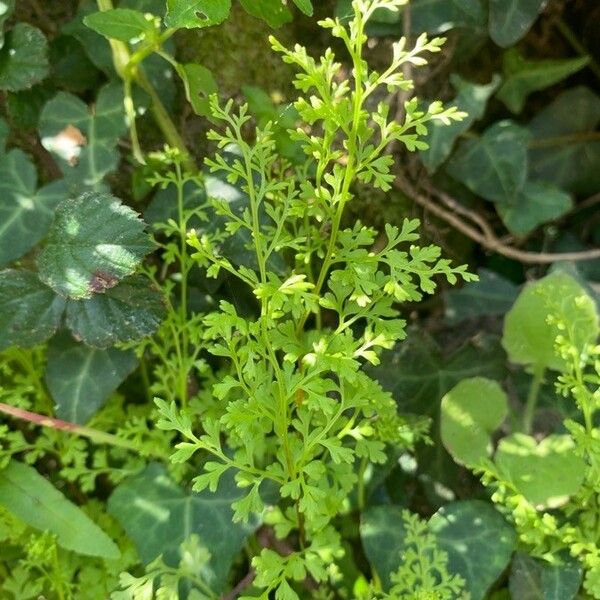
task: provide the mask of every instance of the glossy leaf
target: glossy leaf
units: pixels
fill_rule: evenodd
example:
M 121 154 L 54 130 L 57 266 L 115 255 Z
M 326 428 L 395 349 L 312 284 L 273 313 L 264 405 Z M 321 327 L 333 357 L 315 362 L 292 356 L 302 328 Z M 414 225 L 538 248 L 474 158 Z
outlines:
M 600 98 L 586 87 L 578 87 L 565 91 L 535 116 L 527 126 L 535 142 L 529 150 L 531 176 L 541 180 L 548 181 L 569 192 L 586 195 L 593 195 L 600 187 L 600 140 L 593 138 L 593 133 L 600 122 Z
M 105 348 L 120 342 L 128 342 L 138 340 L 155 332 L 163 318 L 165 313 L 165 305 L 161 293 L 152 286 L 149 280 L 140 275 L 127 278 L 116 286 L 101 294 L 95 294 L 92 298 L 84 300 L 69 300 L 67 304 L 66 323 L 76 339 L 81 340 L 86 344 L 98 348 Z
M 391 583 L 390 576 L 399 566 L 402 552 L 405 546 L 405 529 L 402 515 L 403 509 L 398 506 L 389 505 L 370 507 L 361 514 L 360 535 L 363 547 L 370 564 L 377 574 L 382 583 L 383 588 L 387 590 Z
M 244 495 L 244 491 L 237 488 L 231 474 L 222 475 L 217 492 L 188 493 L 171 480 L 163 466 L 153 462 L 141 473 L 123 482 L 115 489 L 108 502 L 109 513 L 119 521 L 137 547 L 141 560 L 147 564 L 161 554 L 168 564 L 177 564 L 179 560 L 178 546 L 192 534 L 197 534 L 204 545 L 211 553 L 210 565 L 212 570 L 211 587 L 218 592 L 226 586 L 228 573 L 235 557 L 241 550 L 247 537 L 252 533 L 258 524 L 257 519 L 248 524 L 232 523 L 233 512 L 230 504 Z
M 502 475 L 530 502 L 536 506 L 554 508 L 563 505 L 569 497 L 578 491 L 585 477 L 586 463 L 584 459 L 576 454 L 573 439 L 568 435 L 550 435 L 538 444 L 534 438 L 525 434 L 516 433 L 500 441 L 495 457 L 495 462 Z
M 561 81 L 585 67 L 589 60 L 587 57 L 569 59 L 530 61 L 521 56 L 517 49 L 511 49 L 504 54 L 504 82 L 496 95 L 513 113 L 520 113 L 529 94 L 535 91 L 541 90 Z
M 165 23 L 168 27 L 181 28 L 201 28 L 220 24 L 228 17 L 231 9 L 231 0 L 167 0 L 167 13 L 165 19 Z
M 525 286 L 512 308 L 506 316 L 502 343 L 512 362 L 532 366 L 538 370 L 547 368 L 560 371 L 564 366 L 564 361 L 556 354 L 555 341 L 558 331 L 555 326 L 548 323 L 548 317 L 560 309 L 572 325 L 571 331 L 576 348 L 584 349 L 585 344 L 595 340 L 599 332 L 598 316 L 594 301 L 574 278 L 563 272 L 556 271 L 536 282 Z
M 43 531 L 49 531 L 55 535 L 59 545 L 78 554 L 109 559 L 117 559 L 120 555 L 119 549 L 103 530 L 98 527 L 82 510 L 71 502 L 31 466 L 12 460 L 5 469 L 0 471 L 0 505 L 30 526 Z
M 16 259 L 20 258 L 35 246 L 47 233 L 53 218 L 53 212 L 58 203 L 68 196 L 65 183 L 59 180 L 37 190 L 37 173 L 35 167 L 26 155 L 20 150 L 16 149 L 0 157 L 0 267 L 4 266 Z
M 100 34 L 109 39 L 116 39 L 125 42 L 129 42 L 138 40 L 146 35 L 154 33 L 155 29 L 153 21 L 149 19 L 141 12 L 134 10 L 122 8 L 113 9 L 94 13 L 84 18 L 85 25 Z
M 538 560 L 519 551 L 515 556 L 512 562 L 509 581 L 509 589 L 512 597 L 521 600 L 573 600 L 579 590 L 582 580 L 582 569 L 574 559 L 563 559 L 563 564 L 554 565 L 542 560 Z
M 444 446 L 457 462 L 469 466 L 476 466 L 484 459 L 490 456 L 492 451 L 492 434 L 503 422 L 508 412 L 507 396 L 497 382 L 481 377 L 464 379 L 443 396 L 441 403 L 441 436 Z
M 117 148 L 118 140 L 126 131 L 123 103 L 122 87 L 117 84 L 109 84 L 101 89 L 94 107 L 90 108 L 79 98 L 71 94 L 60 92 L 45 105 L 40 117 L 40 133 L 43 146 L 55 156 L 73 193 L 80 193 L 87 190 L 102 190 L 106 187 L 103 178 L 117 167 L 119 159 Z
M 527 176 L 527 143 L 529 135 L 527 131 L 509 120 L 496 123 L 486 130 L 480 138 L 467 140 L 460 144 L 447 165 L 448 174 L 468 187 L 471 191 L 488 200 L 499 203 L 514 203 L 524 186 Z
M 547 182 L 527 182 L 517 196 L 514 204 L 498 204 L 496 208 L 508 230 L 517 235 L 523 235 L 528 233 L 544 223 L 557 219 L 572 209 L 573 203 L 571 195 Z
M 155 247 L 145 231 L 145 224 L 132 209 L 124 205 L 115 197 L 105 193 L 90 192 L 62 202 L 56 209 L 56 216 L 49 233 L 46 245 L 38 257 L 39 277 L 58 293 L 66 297 L 77 299 L 90 298 L 93 294 L 103 292 L 115 286 L 122 278 L 133 273 L 144 257 Z
M 44 35 L 39 29 L 24 23 L 17 23 L 4 37 L 4 43 L 0 50 L 0 90 L 6 90 L 11 92 L 28 89 L 46 77 L 49 70 L 47 41 Z
M 518 286 L 494 272 L 486 269 L 480 269 L 478 273 L 479 281 L 466 283 L 462 288 L 449 290 L 445 295 L 446 301 L 446 319 L 451 323 L 455 324 L 467 319 L 471 319 L 489 315 L 503 315 L 511 308 L 518 294 Z
M 443 163 L 450 154 L 454 144 L 460 135 L 469 130 L 475 121 L 481 118 L 484 114 L 488 100 L 498 87 L 500 83 L 499 75 L 494 75 L 491 82 L 485 85 L 478 85 L 462 79 L 457 75 L 453 75 L 450 80 L 458 93 L 451 103 L 461 111 L 466 112 L 467 116 L 461 121 L 453 121 L 450 125 L 435 121 L 428 125 L 428 134 L 424 139 L 430 148 L 420 152 L 421 158 L 428 171 L 432 173 Z
M 524 36 L 536 19 L 538 14 L 544 5 L 544 0 L 490 0 L 489 11 L 489 30 L 490 36 L 495 43 L 502 47 L 507 47 L 513 45 Z
M 445 360 L 442 356 L 441 351 L 432 339 L 422 334 L 413 334 L 399 346 L 398 351 L 383 353 L 381 364 L 372 371 L 383 387 L 393 394 L 402 412 L 410 412 L 418 414 L 437 414 L 438 404 L 444 394 L 462 379 L 478 376 L 500 379 L 504 369 L 505 357 L 495 338 L 483 337 L 476 343 L 467 343 Z
M 429 524 L 431 531 L 436 535 L 440 549 L 446 551 L 449 557 L 448 568 L 450 572 L 460 574 L 466 581 L 465 590 L 471 594 L 471 600 L 483 600 L 490 588 L 503 572 L 508 564 L 515 546 L 516 536 L 513 529 L 496 509 L 488 503 L 477 500 L 468 500 L 447 504 L 431 517 Z
M 22 270 L 9 270 L 0 271 L 0 350 L 12 346 L 30 347 L 40 343 L 50 338 L 58 328 L 65 306 L 64 300 L 56 295 L 51 289 L 43 284 L 33 272 Z
M 58 418 L 78 424 L 85 424 L 105 403 L 110 396 L 124 380 L 137 367 L 137 360 L 133 351 L 123 351 L 111 348 L 105 350 L 88 347 L 75 341 L 67 334 L 55 336 L 48 346 L 47 363 L 45 378 L 49 390 L 55 402 L 55 413 Z
M 410 4 L 411 18 L 411 28 L 415 31 L 439 34 L 458 27 L 478 28 L 485 25 L 486 15 L 484 8 L 480 0 L 437 0 L 415 0 Z

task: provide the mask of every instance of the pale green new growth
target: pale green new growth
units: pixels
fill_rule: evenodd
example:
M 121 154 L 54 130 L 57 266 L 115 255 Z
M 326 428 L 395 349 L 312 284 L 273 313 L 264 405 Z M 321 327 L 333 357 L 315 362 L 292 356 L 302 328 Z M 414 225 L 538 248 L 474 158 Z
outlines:
M 266 548 L 253 561 L 260 598 L 297 599 L 294 587 L 308 577 L 322 583 L 335 571 L 335 560 L 344 553 L 331 519 L 348 509 L 350 494 L 357 486 L 359 500 L 364 498 L 362 471 L 367 463 L 385 463 L 387 443 L 402 447 L 414 443 L 416 434 L 407 437 L 408 423 L 397 411 L 395 400 L 362 369 L 366 363 L 378 364 L 380 352 L 403 338 L 405 325 L 395 303 L 418 300 L 436 290 L 435 278 L 442 275 L 452 284 L 459 278 L 472 279 L 464 266 L 452 268 L 436 246 L 416 247 L 418 221 L 405 220 L 400 227 L 386 225 L 381 249 L 375 249 L 378 232 L 359 223 L 343 226 L 344 208 L 353 199 L 356 182 L 369 183 L 385 191 L 391 187 L 393 158 L 385 153 L 391 142 L 400 142 L 410 151 L 426 147 L 421 140 L 431 119 L 446 122 L 463 117 L 454 109 L 445 109 L 437 101 L 423 108 L 415 98 L 405 104 L 405 122 L 390 121 L 387 105 L 380 103 L 373 113 L 366 106 L 378 90 L 412 89 L 400 72 L 402 64 L 424 65 L 423 53 L 439 51 L 443 39 L 420 36 L 414 49 L 406 50 L 404 39 L 394 45 L 391 67 L 380 73 L 369 69 L 363 57 L 366 22 L 377 8 L 397 9 L 403 3 L 396 0 L 354 1 L 354 16 L 348 25 L 329 18 L 320 24 L 345 44 L 353 68 L 350 77 L 329 49 L 317 62 L 300 45 L 289 51 L 272 37 L 273 48 L 300 71 L 294 83 L 303 94 L 294 104 L 304 124 L 291 134 L 303 147 L 307 161 L 295 168 L 278 155 L 270 124 L 256 131 L 252 144 L 245 135 L 250 118 L 245 106 L 235 113 L 231 100 L 223 107 L 211 98 L 212 116 L 224 125 L 224 133 L 212 132 L 208 136 L 229 153 L 206 161 L 211 171 L 225 173 L 230 184 L 237 184 L 248 196 L 247 205 L 239 211 L 219 198 L 210 199 L 215 212 L 226 224 L 215 232 L 192 232 L 187 241 L 197 251 L 192 257 L 214 278 L 223 270 L 248 285 L 261 309 L 256 317 L 243 316 L 226 300 L 204 319 L 203 343 L 227 368 L 213 389 L 214 403 L 201 420 L 204 433 L 197 433 L 190 411 L 179 412 L 173 402 L 158 401 L 162 428 L 179 431 L 186 440 L 178 445 L 172 461 L 185 462 L 198 450 L 211 456 L 195 480 L 195 489 L 216 489 L 222 473 L 233 467 L 238 485 L 249 492 L 233 505 L 236 519 L 244 520 L 263 509 L 262 491 L 275 484 L 282 499 L 268 517 L 281 537 L 291 534 L 297 541 L 296 551 L 286 557 Z M 254 258 L 242 266 L 220 254 L 223 242 L 243 231 Z M 291 265 L 286 272 L 279 265 Z

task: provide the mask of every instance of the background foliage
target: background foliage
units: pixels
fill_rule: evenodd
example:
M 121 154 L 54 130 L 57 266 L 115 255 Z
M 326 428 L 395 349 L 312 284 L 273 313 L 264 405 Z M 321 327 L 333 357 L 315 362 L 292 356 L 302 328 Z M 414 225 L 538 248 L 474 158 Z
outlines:
M 348 51 L 338 29 L 317 27 L 318 18 L 336 17 L 347 26 L 354 12 L 350 1 L 145 0 L 48 2 L 5 0 L 0 5 L 0 591 L 6 598 L 268 598 L 394 598 L 549 599 L 600 598 L 598 396 L 600 121 L 600 8 L 587 0 L 443 0 L 381 1 L 365 28 L 369 41 Z M 239 382 L 256 385 L 250 397 L 268 398 L 268 371 L 249 372 L 267 341 L 291 372 L 305 374 L 301 361 L 321 331 L 340 346 L 316 356 L 337 377 L 297 390 L 288 422 L 262 426 L 234 391 Z M 400 37 L 418 47 L 423 32 L 448 38 L 440 53 L 397 63 L 400 75 L 373 92 L 358 120 L 343 112 L 344 84 L 367 69 L 384 73 Z M 319 452 L 302 463 L 307 473 L 302 492 L 272 484 L 279 438 L 301 439 L 301 431 L 317 432 Z M 358 159 L 361 136 L 374 124 L 408 120 L 420 121 L 414 136 L 382 127 L 381 160 Z M 421 219 L 418 287 L 412 285 L 391 239 L 414 241 L 414 218 Z M 340 382 L 365 388 L 372 405 L 331 416 Z M 327 242 L 341 232 L 345 267 L 310 281 L 310 268 L 328 261 Z M 332 211 L 318 185 L 308 188 L 321 168 L 331 190 L 353 195 L 345 213 Z M 306 183 L 283 217 L 273 200 L 291 180 Z M 454 274 L 429 243 L 480 278 L 453 286 Z M 298 42 L 315 58 L 331 45 L 340 64 L 311 62 L 300 52 L 283 51 Z M 344 146 L 326 135 L 346 119 L 354 131 Z M 294 65 L 307 73 L 299 82 L 300 96 L 321 95 L 320 101 L 295 103 Z M 371 312 L 362 310 L 386 283 L 390 298 Z M 382 272 L 365 267 L 373 253 L 388 260 Z M 328 419 L 340 426 L 341 438 L 321 434 Z M 386 431 L 368 411 L 393 416 Z M 340 94 L 330 105 L 320 78 Z M 301 122 L 314 124 L 293 137 L 287 133 Z M 362 354 L 346 358 L 355 336 Z M 307 210 L 305 200 L 313 195 L 323 202 Z M 437 99 L 458 110 L 442 114 Z M 343 340 L 336 326 L 351 319 Z M 289 278 L 307 265 L 306 280 Z M 250 173 L 238 169 L 250 155 Z M 245 102 L 248 118 L 235 119 Z

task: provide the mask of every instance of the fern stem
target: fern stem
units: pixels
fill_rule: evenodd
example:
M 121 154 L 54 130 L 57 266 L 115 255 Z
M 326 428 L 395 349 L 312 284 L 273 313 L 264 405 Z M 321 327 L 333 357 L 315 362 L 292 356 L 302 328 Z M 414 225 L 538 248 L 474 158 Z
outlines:
M 544 374 L 544 367 L 535 367 L 523 415 L 523 432 L 526 434 L 530 434 L 532 429 L 536 406 L 539 393 Z

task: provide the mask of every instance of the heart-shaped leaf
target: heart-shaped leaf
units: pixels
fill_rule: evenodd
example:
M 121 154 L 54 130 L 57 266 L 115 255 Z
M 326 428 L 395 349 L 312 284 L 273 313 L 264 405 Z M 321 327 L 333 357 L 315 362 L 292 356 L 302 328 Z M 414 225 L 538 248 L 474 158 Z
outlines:
M 571 195 L 547 182 L 526 182 L 516 198 L 514 204 L 498 204 L 496 208 L 504 223 L 511 232 L 517 235 L 523 235 L 533 230 L 538 226 L 558 218 L 571 210 L 573 203 Z
M 462 121 L 453 121 L 450 125 L 435 121 L 428 124 L 428 134 L 423 140 L 429 145 L 428 149 L 420 152 L 421 158 L 428 171 L 432 173 L 443 163 L 450 154 L 455 141 L 462 134 L 470 129 L 474 122 L 483 116 L 488 100 L 498 87 L 500 83 L 499 75 L 494 75 L 491 82 L 485 85 L 478 85 L 462 79 L 457 75 L 452 75 L 450 80 L 458 93 L 451 103 L 459 110 L 468 113 Z
M 465 590 L 470 593 L 471 600 L 482 600 L 487 597 L 488 591 L 508 565 L 516 543 L 516 535 L 513 529 L 493 506 L 486 502 L 475 500 L 448 503 L 430 518 L 429 527 L 436 537 L 440 548 L 446 552 L 449 558 L 448 567 L 450 572 L 459 574 L 466 580 Z
M 14 28 L 4 35 L 4 43 L 0 50 L 0 90 L 16 91 L 28 89 L 46 77 L 49 69 L 48 56 L 48 46 L 45 36 L 39 29 L 24 23 L 17 23 Z
M 548 323 L 548 317 L 556 312 L 559 301 L 561 310 L 572 325 L 571 332 L 574 344 L 582 350 L 586 344 L 595 340 L 599 332 L 598 316 L 594 301 L 574 278 L 564 272 L 556 271 L 536 282 L 528 285 L 522 290 L 513 307 L 506 316 L 502 343 L 512 362 L 532 366 L 534 370 L 541 371 L 547 368 L 560 371 L 564 368 L 564 361 L 556 354 L 555 341 L 559 332 L 555 326 Z
M 489 30 L 490 36 L 496 44 L 502 47 L 507 47 L 514 44 L 525 35 L 537 17 L 544 4 L 544 0 L 490 0 L 489 11 Z
M 514 530 L 490 504 L 479 501 L 464 501 L 447 504 L 429 520 L 429 528 L 436 538 L 438 547 L 448 554 L 448 571 L 453 574 L 459 574 L 466 580 L 465 591 L 469 592 L 472 600 L 483 600 L 487 592 L 507 566 L 514 548 L 516 537 Z M 406 534 L 402 517 L 403 509 L 398 506 L 374 506 L 365 511 L 361 518 L 360 534 L 365 554 L 385 589 L 390 587 L 390 575 L 397 569 L 406 546 L 405 541 Z
M 147 254 L 154 249 L 154 245 L 145 231 L 145 224 L 132 209 L 124 205 L 115 197 L 105 193 L 88 192 L 76 198 L 64 201 L 57 207 L 55 217 L 48 236 L 46 245 L 38 257 L 39 277 L 58 293 L 66 297 L 77 299 L 90 298 L 93 294 L 103 292 L 115 286 L 124 277 L 133 273 Z
M 443 444 L 456 461 L 467 466 L 475 466 L 491 455 L 492 450 L 491 435 L 503 422 L 508 412 L 507 396 L 497 382 L 481 377 L 464 379 L 443 396 L 441 403 L 441 436 Z
M 133 351 L 123 351 L 112 348 L 103 350 L 89 347 L 74 341 L 68 334 L 55 336 L 48 346 L 47 363 L 45 378 L 49 390 L 55 402 L 55 413 L 60 419 L 79 424 L 85 424 L 104 404 L 109 397 L 136 367 L 138 362 Z
M 5 270 L 0 272 L 0 350 L 13 346 L 30 347 L 47 340 L 54 334 L 58 327 L 64 311 L 65 303 L 63 299 L 55 294 L 51 289 L 43 284 L 33 272 L 22 270 Z
M 0 505 L 30 526 L 43 531 L 49 531 L 57 536 L 58 545 L 79 554 L 108 559 L 117 559 L 120 555 L 119 549 L 103 530 L 98 527 L 81 509 L 72 503 L 47 480 L 32 467 L 17 461 L 12 460 L 5 469 L 0 470 Z
M 462 183 L 472 191 L 487 200 L 499 203 L 514 204 L 525 183 L 527 176 L 527 143 L 529 136 L 528 131 L 509 120 L 496 123 L 486 130 L 479 139 L 466 140 L 460 144 L 448 164 L 446 169 L 449 175 Z
M 561 557 L 564 564 L 551 564 L 545 561 L 533 558 L 522 552 L 518 552 L 512 562 L 509 581 L 509 588 L 511 597 L 521 600 L 572 600 L 579 590 L 582 580 L 582 570 L 580 565 L 573 559 Z
M 128 342 L 138 340 L 155 332 L 163 318 L 165 313 L 165 304 L 162 294 L 152 286 L 144 276 L 135 275 L 124 280 L 116 286 L 101 294 L 95 294 L 92 298 L 84 300 L 68 300 L 66 312 L 66 323 L 76 339 L 81 340 L 86 344 L 98 348 L 105 348 L 120 342 Z
M 40 116 L 40 133 L 43 146 L 58 158 L 58 162 L 73 193 L 79 193 L 89 190 L 104 190 L 103 178 L 117 167 L 119 159 L 117 148 L 118 139 L 126 132 L 122 87 L 117 84 L 109 84 L 101 89 L 93 109 L 88 109 L 87 105 L 74 95 L 60 92 L 46 104 Z
M 21 150 L 14 150 L 5 155 L 0 155 L 0 267 L 24 255 L 40 241 L 48 232 L 56 205 L 67 196 L 67 185 L 61 180 L 37 190 L 37 172 L 30 160 Z
M 179 545 L 192 534 L 197 534 L 204 545 L 211 553 L 210 565 L 212 569 L 211 587 L 218 592 L 226 586 L 228 573 L 234 559 L 243 547 L 245 540 L 258 527 L 258 519 L 252 519 L 248 524 L 232 523 L 233 512 L 230 504 L 245 495 L 244 491 L 237 488 L 231 471 L 223 475 L 216 492 L 188 493 L 176 484 L 161 465 L 152 462 L 144 471 L 120 484 L 109 498 L 108 510 L 122 525 L 137 547 L 141 560 L 146 564 L 162 554 L 167 564 L 176 565 L 179 560 Z
M 532 146 L 529 150 L 530 170 L 532 177 L 553 183 L 564 190 L 577 194 L 592 195 L 600 189 L 600 140 L 594 138 L 594 132 L 600 121 L 600 98 L 586 87 L 577 87 L 561 93 L 555 100 L 536 115 L 527 127 L 534 139 Z
M 231 0 L 167 0 L 167 13 L 165 19 L 165 23 L 168 27 L 181 28 L 200 28 L 207 27 L 219 24 L 226 20 L 231 9 Z
M 586 463 L 584 459 L 576 454 L 574 441 L 570 435 L 550 435 L 538 444 L 533 437 L 521 433 L 517 433 L 500 440 L 494 460 L 501 474 L 530 502 L 540 508 L 555 508 L 563 504 L 578 491 L 585 477 Z
M 503 84 L 498 92 L 497 97 L 504 102 L 513 113 L 520 113 L 529 94 L 535 91 L 544 89 L 560 81 L 582 69 L 590 60 L 586 57 L 568 59 L 533 61 L 527 60 L 514 48 L 505 53 L 504 60 L 504 71 L 505 79 Z
M 369 562 L 377 574 L 382 583 L 383 588 L 387 590 L 391 584 L 390 576 L 399 566 L 402 552 L 405 546 L 405 538 L 406 534 L 403 517 L 403 508 L 399 506 L 377 506 L 367 509 L 361 516 L 360 533 L 362 544 Z

